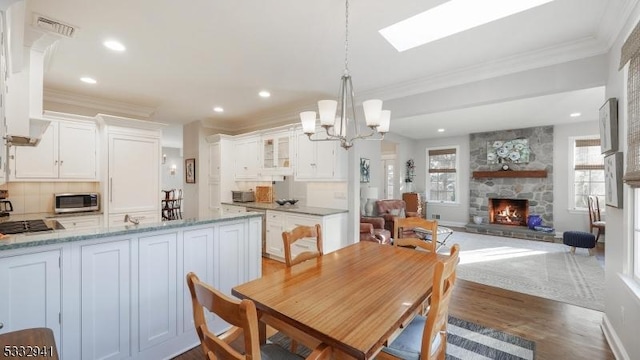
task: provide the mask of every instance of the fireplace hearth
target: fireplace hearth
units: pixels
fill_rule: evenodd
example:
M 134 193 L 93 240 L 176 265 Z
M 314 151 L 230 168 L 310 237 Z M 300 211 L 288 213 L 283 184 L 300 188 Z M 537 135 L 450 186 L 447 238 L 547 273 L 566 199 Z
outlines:
M 489 206 L 488 208 L 489 212 L 489 223 L 494 224 L 517 226 L 527 226 L 528 207 L 529 208 L 528 200 L 523 199 L 490 198 L 488 202 Z

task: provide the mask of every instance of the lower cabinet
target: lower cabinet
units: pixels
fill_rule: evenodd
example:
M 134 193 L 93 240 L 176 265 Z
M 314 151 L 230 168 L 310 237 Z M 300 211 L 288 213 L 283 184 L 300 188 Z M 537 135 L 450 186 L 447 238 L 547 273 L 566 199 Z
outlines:
M 131 328 L 130 324 L 132 301 L 130 281 L 132 276 L 130 262 L 130 239 L 125 240 L 82 246 L 80 250 L 80 257 L 81 319 L 81 359 L 117 359 L 126 358 L 131 355 Z
M 341 242 L 347 239 L 346 233 L 347 229 L 347 213 L 342 213 L 322 216 L 310 215 L 277 211 L 267 211 L 266 220 L 266 251 L 269 256 L 275 260 L 284 261 L 284 246 L 282 238 L 282 232 L 291 230 L 298 226 L 315 226 L 315 224 L 320 224 L 322 228 L 323 238 L 323 252 L 328 253 L 348 245 L 349 244 Z M 310 238 L 297 241 L 292 248 L 292 258 L 301 252 L 308 251 L 316 249 L 316 243 L 315 239 Z
M 61 310 L 61 274 L 59 266 L 60 251 L 56 250 L 0 258 L 0 310 L 0 334 L 27 328 L 46 327 L 53 330 L 56 344 L 60 344 L 61 336 L 60 314 Z
M 170 359 L 200 343 L 194 328 L 191 299 L 186 283 L 186 273 L 193 271 L 204 281 L 230 295 L 232 287 L 261 276 L 261 217 L 250 217 L 150 232 L 132 232 L 122 236 L 50 245 L 56 250 L 44 251 L 35 248 L 0 251 L 0 333 L 34 327 L 47 327 L 53 329 L 59 354 L 66 359 Z M 212 331 L 220 332 L 229 327 L 223 320 L 209 316 Z

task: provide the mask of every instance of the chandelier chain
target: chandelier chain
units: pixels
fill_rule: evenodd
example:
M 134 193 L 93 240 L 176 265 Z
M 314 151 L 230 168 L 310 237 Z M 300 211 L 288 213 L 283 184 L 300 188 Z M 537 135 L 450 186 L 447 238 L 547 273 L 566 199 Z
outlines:
M 345 75 L 348 75 L 348 49 L 349 27 L 349 2 L 350 1 L 346 0 L 345 11 L 345 64 Z

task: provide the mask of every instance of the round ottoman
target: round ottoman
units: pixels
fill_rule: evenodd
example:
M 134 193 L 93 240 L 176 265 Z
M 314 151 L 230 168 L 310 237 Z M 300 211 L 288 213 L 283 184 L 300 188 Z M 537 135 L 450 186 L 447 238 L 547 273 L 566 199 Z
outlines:
M 563 243 L 571 247 L 571 251 L 574 255 L 576 247 L 585 248 L 589 250 L 589 254 L 592 255 L 593 248 L 595 248 L 596 244 L 596 239 L 594 235 L 590 233 L 586 232 L 578 231 L 565 231 L 563 234 Z

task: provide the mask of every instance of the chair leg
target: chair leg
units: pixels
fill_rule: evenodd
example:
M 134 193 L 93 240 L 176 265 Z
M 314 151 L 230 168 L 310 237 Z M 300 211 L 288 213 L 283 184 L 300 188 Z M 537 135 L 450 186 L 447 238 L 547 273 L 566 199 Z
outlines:
M 595 248 L 590 248 L 588 249 L 589 255 L 590 256 L 596 255 L 595 254 Z
M 596 238 L 596 244 L 598 241 L 599 237 L 601 233 L 601 231 L 598 227 Z
M 575 254 L 576 248 L 575 246 L 571 246 L 570 251 L 572 254 Z

